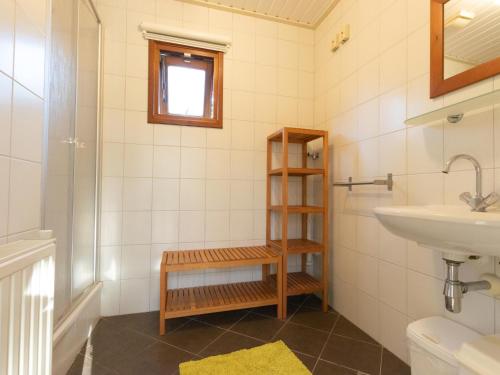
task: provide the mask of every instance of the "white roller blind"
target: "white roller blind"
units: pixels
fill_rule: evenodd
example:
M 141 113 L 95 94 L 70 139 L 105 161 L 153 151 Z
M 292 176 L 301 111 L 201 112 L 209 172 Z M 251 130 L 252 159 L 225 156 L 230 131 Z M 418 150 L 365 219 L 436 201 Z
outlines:
M 184 29 L 147 22 L 143 22 L 140 26 L 144 37 L 146 39 L 156 40 L 194 47 L 202 48 L 217 51 L 226 52 L 231 45 L 231 40 L 229 37 Z

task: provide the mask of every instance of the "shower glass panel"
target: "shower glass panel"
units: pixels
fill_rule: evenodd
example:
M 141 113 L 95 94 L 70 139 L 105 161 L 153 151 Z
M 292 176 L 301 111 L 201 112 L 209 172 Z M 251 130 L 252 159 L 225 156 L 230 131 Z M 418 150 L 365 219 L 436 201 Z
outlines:
M 99 97 L 100 41 L 101 36 L 100 23 L 90 0 L 52 0 L 52 19 L 50 73 L 49 122 L 45 154 L 46 166 L 44 177 L 44 228 L 53 230 L 57 241 L 55 298 L 54 317 L 56 322 L 69 310 L 72 302 L 88 287 L 95 281 L 96 245 L 97 170 L 99 122 Z
M 94 269 L 96 221 L 96 207 L 97 143 L 99 68 L 99 49 L 100 33 L 98 20 L 88 2 L 81 0 L 79 4 L 78 13 L 77 69 L 77 90 L 74 156 L 73 211 L 73 243 L 72 266 L 72 297 L 78 296 L 83 290 L 94 282 Z

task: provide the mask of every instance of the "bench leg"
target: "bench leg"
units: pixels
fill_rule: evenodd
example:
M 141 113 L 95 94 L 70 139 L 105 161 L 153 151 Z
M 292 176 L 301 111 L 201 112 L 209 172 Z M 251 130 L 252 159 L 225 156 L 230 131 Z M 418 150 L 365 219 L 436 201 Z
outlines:
M 281 256 L 277 264 L 276 283 L 278 301 L 277 308 L 277 318 L 283 320 L 287 317 L 283 315 L 285 314 L 283 307 L 283 263 L 282 258 Z
M 162 264 L 161 268 L 160 277 L 160 311 L 159 334 L 164 335 L 166 330 L 165 313 L 166 308 L 167 290 L 168 284 L 167 286 L 168 275 L 163 264 Z

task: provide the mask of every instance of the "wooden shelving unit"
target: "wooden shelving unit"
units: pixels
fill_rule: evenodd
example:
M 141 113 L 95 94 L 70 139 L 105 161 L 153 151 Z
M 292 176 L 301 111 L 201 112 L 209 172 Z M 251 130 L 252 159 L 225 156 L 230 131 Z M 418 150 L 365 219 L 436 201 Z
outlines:
M 286 127 L 270 135 L 267 144 L 267 184 L 266 245 L 281 251 L 283 257 L 282 268 L 283 279 L 281 283 L 283 290 L 282 294 L 283 298 L 282 308 L 283 316 L 286 318 L 287 296 L 318 292 L 322 293 L 322 305 L 324 312 L 328 310 L 327 297 L 327 287 L 328 253 L 327 249 L 328 237 L 328 132 L 319 130 L 292 128 Z M 307 204 L 307 176 L 322 175 L 322 206 L 312 206 Z M 321 154 L 322 168 L 308 168 L 307 144 L 318 139 L 322 139 L 322 150 Z M 322 214 L 322 238 L 320 243 L 308 239 L 308 214 Z M 319 280 L 310 275 L 306 271 L 307 253 L 319 253 L 322 257 L 322 276 Z M 289 205 L 289 180 L 290 176 L 299 176 L 302 180 L 301 205 Z M 288 232 L 289 214 L 300 214 L 302 218 L 301 239 L 289 239 L 285 237 Z M 289 167 L 289 147 L 290 143 L 301 144 L 302 167 L 298 168 Z M 271 239 L 271 212 L 281 212 L 282 239 Z M 275 205 L 271 204 L 271 185 L 273 176 L 281 176 L 281 205 Z M 301 272 L 288 273 L 288 254 L 302 254 Z M 272 162 L 272 145 L 277 142 L 282 144 L 282 167 L 273 169 Z M 276 275 L 269 275 L 269 265 L 263 265 L 263 281 L 269 279 L 278 281 Z

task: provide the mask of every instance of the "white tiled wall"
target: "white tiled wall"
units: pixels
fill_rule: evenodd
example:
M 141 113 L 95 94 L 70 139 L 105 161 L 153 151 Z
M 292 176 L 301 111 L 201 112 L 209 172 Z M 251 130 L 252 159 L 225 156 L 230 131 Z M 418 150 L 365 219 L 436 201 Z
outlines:
M 444 269 L 440 254 L 393 236 L 381 227 L 373 215 L 372 208 L 379 205 L 408 204 L 462 204 L 458 199 L 459 192 L 474 190 L 474 175 L 470 165 L 463 163 L 454 164 L 453 172 L 446 176 L 440 172 L 446 159 L 457 153 L 468 153 L 478 158 L 484 169 L 484 192 L 500 191 L 500 151 L 498 142 L 500 131 L 500 109 L 488 108 L 480 113 L 469 114 L 457 125 L 440 122 L 414 127 L 405 127 L 404 119 L 462 99 L 490 91 L 500 86 L 500 77 L 486 80 L 473 86 L 433 100 L 429 100 L 429 0 L 342 0 L 315 32 L 315 127 L 330 129 L 333 152 L 333 179 L 344 180 L 351 176 L 355 179 L 365 180 L 384 177 L 386 173 L 394 173 L 395 189 L 391 194 L 382 187 L 358 187 L 351 194 L 343 188 L 335 188 L 333 220 L 334 237 L 332 294 L 334 307 L 404 360 L 408 360 L 405 335 L 406 325 L 413 320 L 432 315 L 445 315 L 483 333 L 500 333 L 500 302 L 479 293 L 469 293 L 464 300 L 462 314 L 445 313 L 442 293 Z M 462 267 L 461 275 L 464 281 L 476 279 L 483 272 L 500 271 L 497 259 L 483 259 L 480 264 L 467 264 Z M 335 53 L 330 52 L 329 44 L 344 23 L 351 25 L 352 38 Z
M 97 3 L 104 28 L 104 139 L 101 274 L 104 285 L 102 305 L 104 315 L 131 313 L 158 309 L 160 256 L 163 250 L 244 245 L 265 243 L 265 183 L 266 139 L 268 134 L 284 126 L 313 127 L 314 31 L 170 0 L 115 1 L 101 0 Z M 141 21 L 150 21 L 231 36 L 233 43 L 224 60 L 224 121 L 223 130 L 149 124 L 146 119 L 147 59 L 147 43 L 137 28 Z M 195 285 L 260 278 L 260 268 L 190 273 L 172 277 L 169 285 Z
M 16 238 L 24 233 L 40 228 L 41 165 L 43 137 L 45 74 L 45 56 L 49 2 L 24 0 L 0 0 L 0 172 L 0 244 Z

